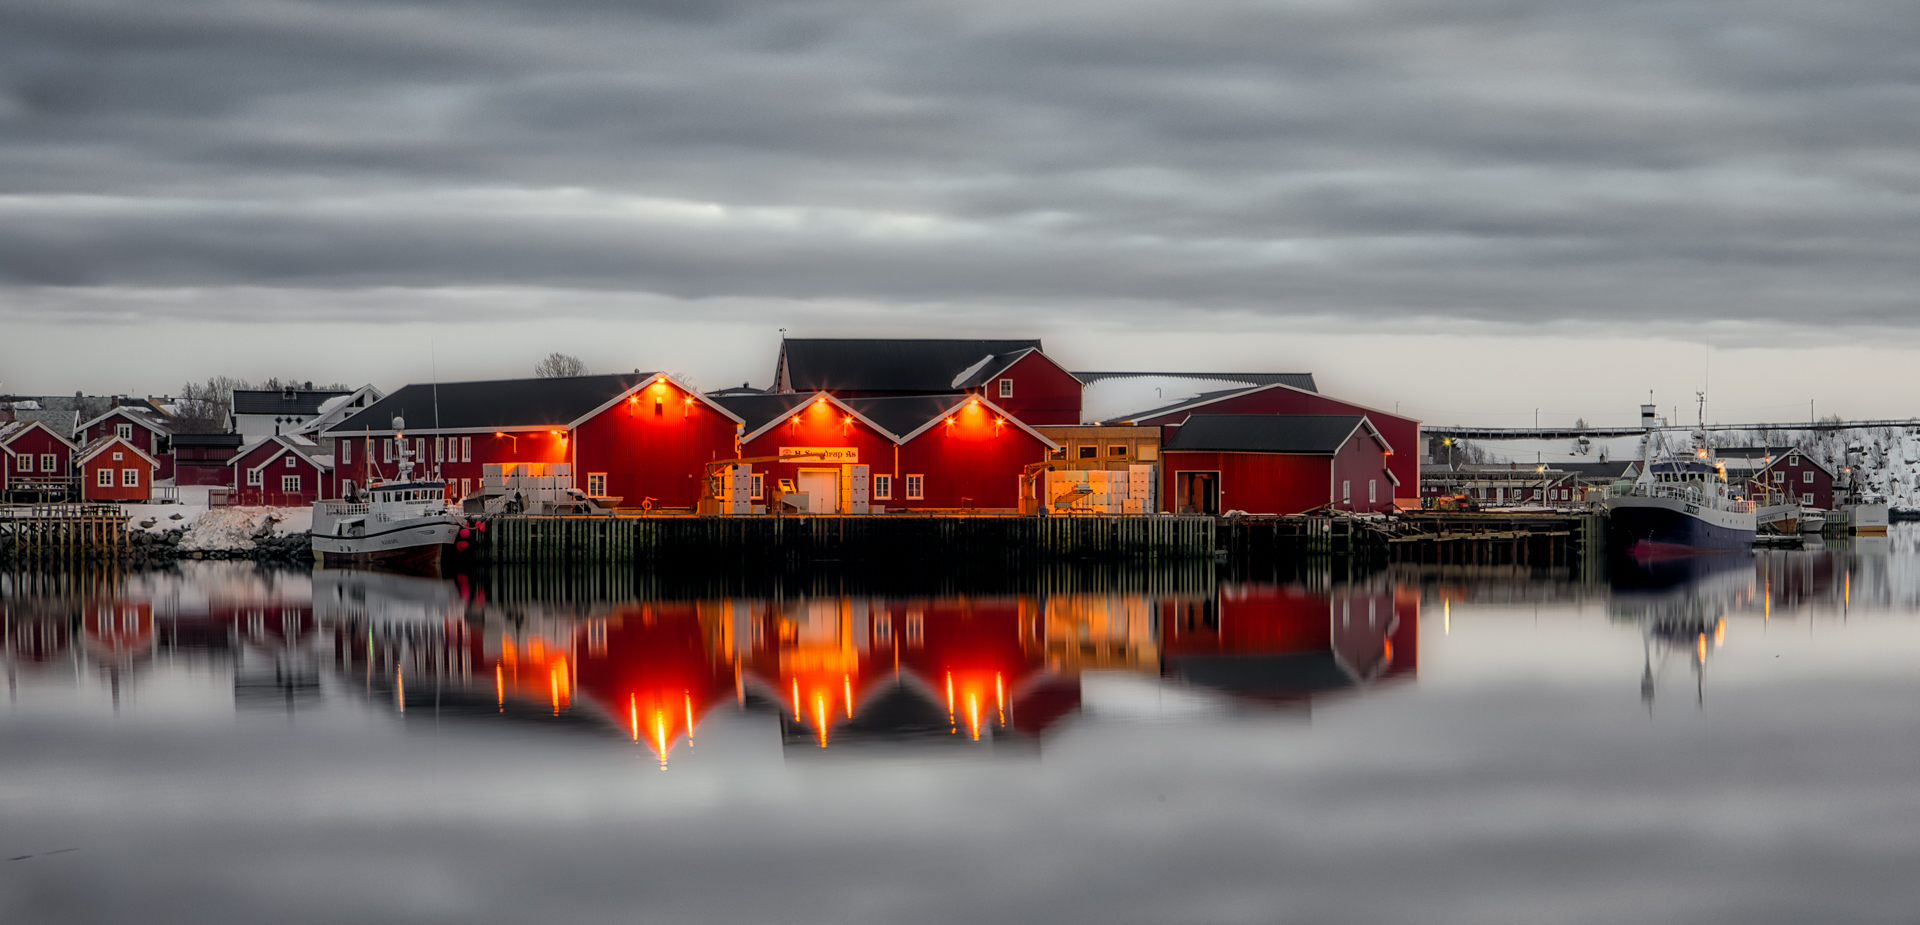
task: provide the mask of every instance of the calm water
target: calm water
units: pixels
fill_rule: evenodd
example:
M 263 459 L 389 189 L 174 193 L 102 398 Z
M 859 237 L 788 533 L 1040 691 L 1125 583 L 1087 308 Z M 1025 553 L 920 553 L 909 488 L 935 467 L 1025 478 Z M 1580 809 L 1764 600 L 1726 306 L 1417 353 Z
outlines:
M 874 579 L 845 574 L 747 576 L 491 574 L 446 581 L 208 563 L 137 576 L 0 576 L 7 697 L 0 715 L 0 922 L 763 922 L 1418 923 L 1920 921 L 1920 559 L 1905 528 L 1889 539 L 1702 561 L 1675 570 L 1580 579 L 1564 573 L 1437 569 L 1247 578 L 1204 567 L 1141 575 L 1098 571 Z

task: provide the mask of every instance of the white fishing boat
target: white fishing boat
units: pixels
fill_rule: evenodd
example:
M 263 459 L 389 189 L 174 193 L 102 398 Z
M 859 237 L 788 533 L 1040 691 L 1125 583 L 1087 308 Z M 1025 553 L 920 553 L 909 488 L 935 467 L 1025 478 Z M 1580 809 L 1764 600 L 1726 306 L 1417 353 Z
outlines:
M 313 509 L 312 549 L 316 563 L 323 567 L 366 565 L 412 571 L 436 571 L 445 551 L 460 541 L 460 532 L 467 527 L 459 512 L 448 504 L 445 482 L 436 478 L 415 479 L 413 453 L 400 433 L 405 423 L 397 417 L 393 420 L 399 452 L 396 479 L 373 481 L 363 489 L 350 481 L 344 484 L 342 499 L 316 502 Z

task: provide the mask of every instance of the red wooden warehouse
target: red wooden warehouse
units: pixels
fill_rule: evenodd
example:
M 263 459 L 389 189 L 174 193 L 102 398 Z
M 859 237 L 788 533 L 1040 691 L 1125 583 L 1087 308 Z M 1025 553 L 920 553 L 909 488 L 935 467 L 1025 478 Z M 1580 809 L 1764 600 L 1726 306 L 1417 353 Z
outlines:
M 14 496 L 31 495 L 38 498 L 65 498 L 72 489 L 72 461 L 77 448 L 63 436 L 38 421 L 17 421 L 0 425 L 0 455 L 4 455 L 7 491 Z
M 663 372 L 629 374 L 408 385 L 323 432 L 333 449 L 340 477 L 366 484 L 370 476 L 396 476 L 396 436 L 408 440 L 425 472 L 448 480 L 450 494 L 462 497 L 478 488 L 486 464 L 563 463 L 572 466 L 572 486 L 592 495 L 621 497 L 621 505 L 693 509 L 704 490 L 703 465 L 734 456 L 738 416 Z
M 78 439 L 85 445 L 106 436 L 118 436 L 137 447 L 150 458 L 158 461 L 158 479 L 171 479 L 175 477 L 173 453 L 171 444 L 173 432 L 167 417 L 149 408 L 131 405 L 120 405 L 80 425 Z
M 1317 415 L 1364 416 L 1385 442 L 1405 451 L 1388 460 L 1396 481 L 1386 499 L 1401 498 L 1406 506 L 1418 507 L 1419 478 L 1417 449 L 1421 446 L 1419 421 L 1333 398 L 1285 383 L 1271 383 L 1234 391 L 1204 395 L 1188 401 L 1140 413 L 1107 423 L 1147 426 L 1178 425 L 1197 415 L 1240 415 L 1249 414 L 1311 416 Z
M 146 502 L 151 500 L 153 485 L 160 467 L 160 461 L 139 448 L 133 441 L 110 432 L 105 436 L 93 440 L 77 451 L 76 462 L 80 477 L 82 499 L 89 501 L 112 502 Z
M 1179 427 L 1169 427 L 1162 451 L 1161 495 L 1169 512 L 1219 514 L 1236 510 L 1254 514 L 1296 514 L 1320 509 L 1380 513 L 1393 510 L 1392 446 L 1365 416 L 1355 415 L 1192 415 Z

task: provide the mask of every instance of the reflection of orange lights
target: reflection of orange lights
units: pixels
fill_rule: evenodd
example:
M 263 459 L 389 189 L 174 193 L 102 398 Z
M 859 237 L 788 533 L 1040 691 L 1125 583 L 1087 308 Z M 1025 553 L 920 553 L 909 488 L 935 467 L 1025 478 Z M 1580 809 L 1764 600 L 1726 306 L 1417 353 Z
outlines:
M 794 719 L 797 723 L 802 719 L 799 686 L 799 682 L 796 677 L 792 683 L 792 693 L 794 708 Z
M 497 664 L 496 667 L 496 691 L 497 705 L 499 712 L 504 712 L 504 683 L 503 668 Z
M 995 699 L 999 722 L 1004 725 L 1005 721 L 1005 701 L 1003 677 L 1001 673 L 995 672 Z
M 951 672 L 946 672 L 946 698 L 950 727 L 954 724 L 954 696 L 953 681 Z
M 853 696 L 850 676 L 843 676 L 843 690 L 845 702 L 845 708 L 848 719 L 853 718 Z
M 396 665 L 396 700 L 399 712 L 404 713 L 405 707 L 404 679 L 400 667 Z
M 691 693 L 687 692 L 684 696 L 684 704 L 686 723 L 686 734 L 690 744 L 693 738 L 695 726 Z
M 1393 646 L 1391 637 L 1385 637 L 1382 641 L 1382 660 L 1383 666 L 1391 665 L 1393 658 Z
M 669 744 L 667 737 L 664 715 L 662 711 L 655 709 L 654 714 L 654 723 L 655 739 L 653 744 L 660 761 L 660 766 L 662 770 L 666 769 Z
M 1701 662 L 1705 661 L 1707 649 L 1706 635 L 1702 633 L 1698 635 L 1696 649 L 1698 658 Z
M 816 730 L 816 736 L 820 747 L 826 748 L 828 736 L 827 723 L 827 707 L 825 697 L 816 693 L 814 697 L 814 719 Z
M 973 739 L 977 741 L 980 737 L 980 719 L 979 700 L 977 695 L 969 694 L 968 699 L 968 706 L 969 728 Z
M 630 720 L 633 741 L 638 742 L 639 738 L 639 727 L 637 701 L 637 695 L 630 694 Z

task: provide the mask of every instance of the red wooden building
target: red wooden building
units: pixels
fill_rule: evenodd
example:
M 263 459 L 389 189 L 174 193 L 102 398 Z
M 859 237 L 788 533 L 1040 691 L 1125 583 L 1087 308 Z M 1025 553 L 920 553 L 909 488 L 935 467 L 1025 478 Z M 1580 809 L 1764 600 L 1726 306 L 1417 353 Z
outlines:
M 109 430 L 107 434 L 88 443 L 77 452 L 76 461 L 82 498 L 87 501 L 144 503 L 151 500 L 153 486 L 161 462 L 138 447 L 134 441 L 117 435 Z
M 27 495 L 43 498 L 65 497 L 73 492 L 72 463 L 77 447 L 45 424 L 37 421 L 18 421 L 0 425 L 0 455 L 4 456 L 5 484 L 7 492 L 16 497 Z
M 463 496 L 478 488 L 485 464 L 563 463 L 572 465 L 573 486 L 591 495 L 620 497 L 622 506 L 636 508 L 649 498 L 657 508 L 694 508 L 704 489 L 704 463 L 734 457 L 736 429 L 742 421 L 727 409 L 662 372 L 612 375 L 408 385 L 323 432 L 341 477 L 365 485 L 371 476 L 396 477 L 396 437 L 408 440 L 425 472 L 448 480 L 451 495 Z M 394 419 L 404 419 L 404 432 L 395 429 Z
M 108 436 L 117 436 L 138 448 L 159 465 L 157 479 L 172 479 L 176 476 L 172 446 L 173 428 L 165 416 L 147 407 L 123 405 L 116 407 L 80 425 L 78 439 L 84 445 Z
M 1385 442 L 1404 451 L 1390 456 L 1388 463 L 1396 482 L 1386 496 L 1388 500 L 1401 499 L 1404 506 L 1419 506 L 1419 471 L 1420 423 L 1416 420 L 1329 397 L 1285 383 L 1271 383 L 1223 393 L 1216 393 L 1107 422 L 1145 426 L 1179 425 L 1195 415 L 1245 415 L 1249 414 L 1311 416 L 1319 415 L 1364 416 Z
M 1833 510 L 1836 502 L 1835 489 L 1836 475 L 1832 470 L 1818 460 L 1796 449 L 1790 449 L 1767 459 L 1753 480 L 1766 490 L 1779 497 L 1781 503 L 1797 503 L 1825 510 Z
M 282 434 L 267 438 L 242 449 L 230 462 L 233 494 L 228 497 L 231 503 L 244 505 L 295 506 L 309 505 L 317 500 L 339 496 L 334 457 L 323 452 L 320 445 L 304 437 Z
M 1020 473 L 1027 464 L 1043 461 L 1057 446 L 990 400 L 961 394 L 846 399 L 819 391 L 811 394 L 737 395 L 714 399 L 743 419 L 742 458 L 777 456 L 801 457 L 790 461 L 752 464 L 765 498 L 765 488 L 784 484 L 808 495 L 810 513 L 860 513 L 857 498 L 889 511 L 945 509 L 1018 509 Z
M 1168 512 L 1218 514 L 1236 510 L 1257 514 L 1293 514 L 1326 508 L 1343 511 L 1382 513 L 1392 511 L 1395 492 L 1391 445 L 1364 415 L 1206 415 L 1190 415 L 1180 427 L 1167 426 L 1162 448 L 1161 497 Z
M 1044 353 L 1038 340 L 878 339 L 783 339 L 771 394 L 826 392 L 841 398 L 864 398 L 955 395 L 984 398 L 1030 425 L 1080 424 L 1082 383 Z

